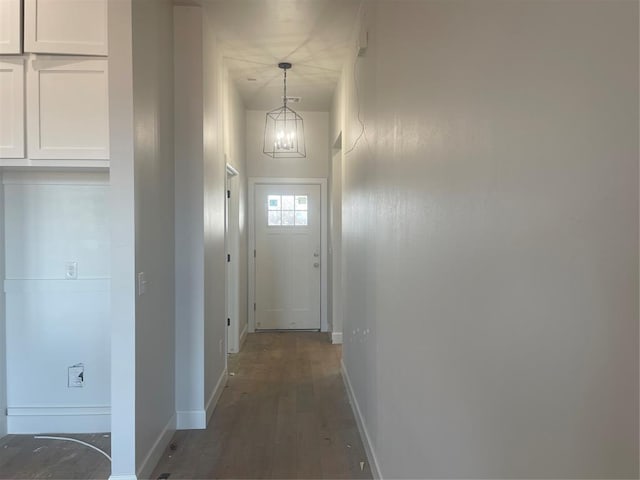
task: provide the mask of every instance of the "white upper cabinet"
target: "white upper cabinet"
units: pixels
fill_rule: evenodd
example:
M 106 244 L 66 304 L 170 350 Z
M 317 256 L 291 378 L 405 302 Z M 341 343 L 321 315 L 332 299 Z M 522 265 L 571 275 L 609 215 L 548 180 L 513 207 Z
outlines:
M 75 57 L 37 57 L 30 60 L 27 72 L 27 128 L 28 155 L 30 159 L 66 159 L 105 160 L 109 158 L 108 87 L 107 59 L 91 59 Z
M 74 55 L 108 55 L 107 34 L 107 0 L 24 0 L 24 52 L 35 53 L 65 54 Z
M 24 125 L 24 60 L 20 58 L 2 58 L 0 62 L 0 158 L 23 158 L 25 154 Z
M 22 36 L 21 25 L 21 0 L 0 0 L 0 54 L 21 54 L 21 40 Z

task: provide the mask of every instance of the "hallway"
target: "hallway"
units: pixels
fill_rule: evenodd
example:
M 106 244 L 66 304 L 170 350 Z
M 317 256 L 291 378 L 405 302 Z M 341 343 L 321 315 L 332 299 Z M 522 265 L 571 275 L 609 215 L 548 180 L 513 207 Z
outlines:
M 640 479 L 640 43 L 640 0 L 0 0 L 0 355 L 0 478 L 87 478 L 123 480 L 195 478 Z
M 372 478 L 364 450 L 348 400 L 340 372 L 341 347 L 329 344 L 325 334 L 306 332 L 250 334 L 240 353 L 229 357 L 229 381 L 206 430 L 177 431 L 151 478 L 158 478 L 166 472 L 172 478 Z

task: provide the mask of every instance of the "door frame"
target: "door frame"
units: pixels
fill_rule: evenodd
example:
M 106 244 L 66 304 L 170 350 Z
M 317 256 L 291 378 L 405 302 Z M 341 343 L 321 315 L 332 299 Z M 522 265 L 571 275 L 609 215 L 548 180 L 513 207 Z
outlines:
M 230 255 L 231 261 L 225 262 L 225 310 L 226 314 L 225 323 L 226 328 L 225 353 L 238 353 L 240 348 L 239 321 L 239 250 L 239 229 L 238 206 L 238 195 L 235 181 L 240 173 L 227 162 L 226 166 L 225 189 L 225 254 Z
M 255 258 L 254 253 L 256 248 L 255 239 L 255 186 L 260 185 L 320 185 L 320 231 L 321 253 L 320 306 L 321 332 L 328 332 L 327 303 L 327 187 L 327 178 L 297 178 L 275 177 L 249 177 L 248 182 L 248 200 L 249 214 L 248 265 L 249 274 L 248 297 L 248 326 L 250 334 L 255 332 L 255 312 L 254 308 L 256 288 L 255 281 Z

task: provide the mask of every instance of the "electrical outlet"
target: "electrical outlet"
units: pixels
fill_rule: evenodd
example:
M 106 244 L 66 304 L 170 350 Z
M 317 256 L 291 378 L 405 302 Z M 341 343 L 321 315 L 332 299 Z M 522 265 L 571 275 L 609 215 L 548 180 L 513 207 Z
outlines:
M 356 45 L 357 56 L 361 57 L 365 56 L 368 46 L 368 31 L 364 28 L 362 28 L 359 33 L 358 39 Z
M 81 363 L 68 367 L 68 387 L 71 388 L 84 387 L 84 365 Z
M 71 261 L 65 263 L 65 277 L 66 279 L 75 280 L 78 278 L 78 263 L 76 262 L 71 262 Z

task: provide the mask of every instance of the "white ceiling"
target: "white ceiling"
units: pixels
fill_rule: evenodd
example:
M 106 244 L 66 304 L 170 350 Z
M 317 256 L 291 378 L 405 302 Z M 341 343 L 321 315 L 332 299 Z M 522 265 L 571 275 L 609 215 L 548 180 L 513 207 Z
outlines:
M 278 62 L 286 61 L 294 64 L 287 74 L 287 95 L 302 97 L 301 103 L 290 105 L 297 110 L 329 111 L 335 88 L 348 52 L 354 48 L 350 43 L 360 0 L 207 0 L 230 74 L 236 83 L 248 109 L 265 110 L 275 108 L 282 104 L 282 70 L 277 67 Z

